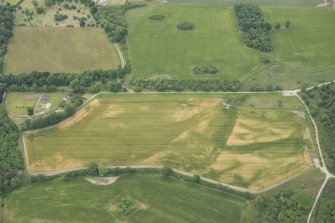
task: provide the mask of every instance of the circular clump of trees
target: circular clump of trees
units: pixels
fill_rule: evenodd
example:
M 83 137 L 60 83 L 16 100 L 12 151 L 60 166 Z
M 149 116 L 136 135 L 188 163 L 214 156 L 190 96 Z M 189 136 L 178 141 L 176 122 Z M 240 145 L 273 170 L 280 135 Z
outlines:
M 183 22 L 179 24 L 178 23 L 177 28 L 180 30 L 190 30 L 194 29 L 194 24 L 190 22 Z
M 165 18 L 165 16 L 163 15 L 159 15 L 155 14 L 157 15 L 153 15 L 148 18 L 151 20 L 164 20 Z

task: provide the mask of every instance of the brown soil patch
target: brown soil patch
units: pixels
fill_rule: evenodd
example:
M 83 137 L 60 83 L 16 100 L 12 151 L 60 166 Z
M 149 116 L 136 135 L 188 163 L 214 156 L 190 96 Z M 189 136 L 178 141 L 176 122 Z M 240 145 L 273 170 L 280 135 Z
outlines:
M 303 138 L 307 140 L 312 140 L 309 128 L 306 127 L 305 130 Z
M 68 169 L 85 167 L 85 164 L 82 162 L 78 160 L 66 160 L 66 161 L 60 156 L 56 156 L 57 162 L 55 163 L 60 163 L 55 166 L 50 166 L 48 162 L 49 161 L 36 161 L 33 163 L 29 165 L 29 169 L 34 172 L 38 172 L 53 171 Z
M 126 112 L 126 110 L 122 108 L 123 107 L 118 104 L 113 104 L 109 106 L 105 112 L 104 110 L 103 117 L 105 117 L 110 118 L 118 116 Z
M 41 97 L 41 94 L 26 94 L 24 97 L 24 99 L 30 100 L 28 99 L 33 99 Z
M 255 119 L 251 120 L 247 118 L 239 117 L 236 122 L 232 132 L 227 141 L 227 146 L 246 145 L 250 144 L 259 143 L 270 142 L 287 138 L 291 136 L 295 130 L 291 128 L 286 128 L 278 126 L 274 126 L 272 122 L 268 122 L 260 119 Z
M 294 111 L 292 112 L 298 115 L 298 116 L 304 119 L 305 119 L 305 113 L 301 111 Z
M 59 124 L 58 127 L 58 128 L 62 129 L 73 125 L 76 123 L 77 123 L 86 117 L 91 113 L 91 111 L 99 107 L 100 107 L 100 103 L 98 99 L 95 99 L 86 106 L 74 114 L 71 118 L 67 119 Z
M 151 156 L 140 162 L 140 165 L 153 165 L 157 164 L 160 159 L 164 156 L 164 152 L 160 153 L 157 153 Z
M 100 177 L 98 178 L 84 178 L 88 181 L 93 184 L 98 185 L 109 185 L 115 182 L 118 178 L 119 177 Z
M 177 142 L 185 139 L 190 135 L 190 131 L 185 131 L 183 132 L 176 138 L 171 142 Z
M 190 99 L 189 102 L 190 103 L 196 103 L 199 105 L 195 106 L 181 106 L 171 117 L 173 121 L 178 122 L 185 121 L 199 114 L 204 112 L 208 109 L 216 106 L 222 102 L 222 100 L 220 99 L 206 100 L 196 101 L 194 99 Z
M 197 125 L 197 126 L 196 130 L 200 133 L 202 133 L 208 128 L 209 124 L 209 120 L 205 120 L 201 122 Z
M 238 176 L 247 181 L 252 181 L 248 188 L 250 189 L 259 190 L 272 185 L 280 182 L 308 168 L 306 164 L 305 158 L 302 154 L 290 157 L 280 158 L 268 158 L 259 156 L 255 154 L 220 154 L 218 158 L 216 163 L 211 166 L 214 170 L 219 171 L 224 171 L 220 178 L 220 182 L 233 183 L 234 185 L 235 181 L 234 176 Z M 256 175 L 260 173 L 266 175 L 270 176 L 272 177 L 258 176 Z M 294 167 L 290 168 L 289 165 L 296 164 Z

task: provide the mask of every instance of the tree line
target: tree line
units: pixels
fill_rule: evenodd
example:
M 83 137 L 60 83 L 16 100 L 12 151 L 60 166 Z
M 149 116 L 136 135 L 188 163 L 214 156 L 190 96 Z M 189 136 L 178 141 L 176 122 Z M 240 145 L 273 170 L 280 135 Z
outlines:
M 185 80 L 163 79 L 145 79 L 137 78 L 139 79 L 134 79 L 130 81 L 130 86 L 134 87 L 134 91 L 140 91 L 143 89 L 147 89 L 159 91 L 161 92 L 166 91 L 175 91 L 180 92 L 185 90 L 200 91 L 237 91 L 241 85 L 239 81 L 215 80 Z
M 128 25 L 125 19 L 125 14 L 128 10 L 140 7 L 143 7 L 147 5 L 146 3 L 131 3 L 127 2 L 125 5 L 115 6 L 111 6 L 97 7 L 93 6 L 90 11 L 94 18 L 98 26 L 102 27 L 105 31 L 107 33 L 108 37 L 112 43 L 116 43 L 120 46 L 125 62 L 125 69 L 129 74 L 131 71 L 131 64 L 128 53 L 127 37 L 128 35 Z
M 0 6 L 0 73 L 2 72 L 4 63 L 4 57 L 7 52 L 7 47 L 10 39 L 13 35 L 12 28 L 13 30 L 14 20 L 13 13 L 16 9 L 12 6 L 7 5 L 5 6 Z
M 1 195 L 5 195 L 14 189 L 22 185 L 24 177 L 22 172 L 24 168 L 24 164 L 22 155 L 21 151 L 18 147 L 18 142 L 20 135 L 19 129 L 7 116 L 5 109 L 1 105 L 0 110 L 0 191 Z
M 264 21 L 261 10 L 258 6 L 251 4 L 234 4 L 234 10 L 241 30 L 242 30 L 244 38 L 244 42 L 246 46 L 257 49 L 263 52 L 268 52 L 274 50 L 272 45 L 270 32 L 273 26 L 269 23 Z
M 99 82 L 103 84 L 113 81 L 115 82 L 118 78 L 124 78 L 128 71 L 125 69 L 119 68 L 115 70 L 108 70 L 86 71 L 80 74 L 66 73 L 33 72 L 25 73 L 18 75 L 0 75 L 0 92 L 8 91 L 29 92 L 53 92 L 57 90 L 57 87 L 71 87 L 74 93 L 81 93 L 88 92 L 95 93 L 101 90 L 98 83 Z
M 321 88 L 315 87 L 312 91 L 307 91 L 303 90 L 302 94 L 302 98 L 308 106 L 310 108 L 311 114 L 318 124 L 319 129 L 320 133 L 319 136 L 322 149 L 326 152 L 325 157 L 326 164 L 330 171 L 335 172 L 335 143 L 334 139 L 335 135 L 335 89 L 334 84 L 319 87 Z

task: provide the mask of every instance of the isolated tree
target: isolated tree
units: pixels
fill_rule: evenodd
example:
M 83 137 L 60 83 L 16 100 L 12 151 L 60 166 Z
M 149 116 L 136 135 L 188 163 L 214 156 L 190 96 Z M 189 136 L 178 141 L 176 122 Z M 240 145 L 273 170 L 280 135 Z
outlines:
M 89 175 L 94 175 L 92 176 L 97 175 L 99 174 L 98 166 L 97 164 L 93 162 L 94 163 L 90 163 L 88 166 L 87 171 Z
M 288 28 L 290 27 L 290 21 L 288 19 L 285 23 L 285 27 Z
M 34 109 L 30 107 L 27 108 L 27 113 L 30 118 L 34 113 Z
M 46 7 L 51 7 L 53 5 L 53 1 L 51 0 L 45 0 L 45 2 L 44 2 Z
M 99 172 L 99 176 L 102 177 L 106 176 L 108 173 L 108 169 L 106 168 L 107 167 L 102 166 L 98 167 Z
M 193 175 L 193 177 L 192 178 L 194 182 L 199 184 L 201 179 L 199 175 Z
M 161 171 L 163 175 L 164 176 L 168 176 L 172 175 L 173 171 L 171 168 L 167 167 L 163 167 L 162 171 Z
M 278 23 L 275 25 L 275 29 L 278 30 L 280 29 L 281 25 L 282 24 Z

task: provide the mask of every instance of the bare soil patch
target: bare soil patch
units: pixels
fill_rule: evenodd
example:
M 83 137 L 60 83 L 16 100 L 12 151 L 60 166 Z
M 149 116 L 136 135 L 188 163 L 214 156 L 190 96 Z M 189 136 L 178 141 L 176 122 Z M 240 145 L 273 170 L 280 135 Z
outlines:
M 119 177 L 101 177 L 97 178 L 84 178 L 88 181 L 93 184 L 98 185 L 109 185 L 115 182 Z

